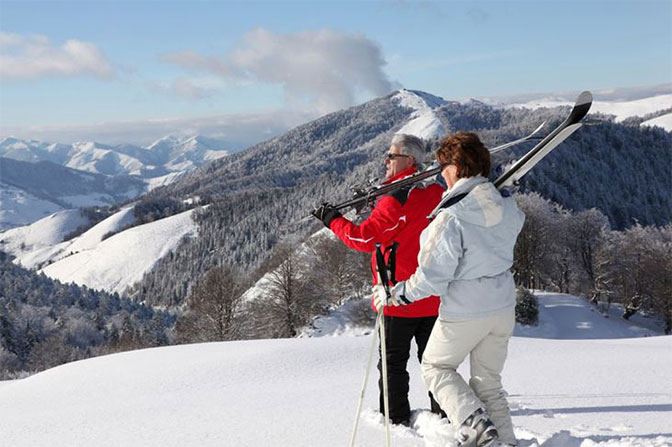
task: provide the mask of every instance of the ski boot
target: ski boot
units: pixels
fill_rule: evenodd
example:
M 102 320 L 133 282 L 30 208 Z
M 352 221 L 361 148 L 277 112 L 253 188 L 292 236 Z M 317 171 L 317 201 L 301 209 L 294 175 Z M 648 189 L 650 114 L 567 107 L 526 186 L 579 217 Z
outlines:
M 458 447 L 494 447 L 498 442 L 498 433 L 494 425 L 488 416 L 483 410 L 479 408 L 466 419 L 459 429 L 457 436 Z

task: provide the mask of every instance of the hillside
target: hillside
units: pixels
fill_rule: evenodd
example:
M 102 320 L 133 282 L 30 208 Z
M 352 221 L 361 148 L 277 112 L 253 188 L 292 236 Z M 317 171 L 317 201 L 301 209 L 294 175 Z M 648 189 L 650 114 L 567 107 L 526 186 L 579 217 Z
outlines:
M 71 253 L 51 263 L 40 271 L 52 278 L 67 283 L 73 283 L 95 289 L 101 289 L 111 293 L 122 293 L 125 289 L 141 279 L 144 273 L 151 269 L 157 261 L 170 254 L 185 237 L 193 237 L 197 235 L 197 229 L 192 219 L 193 209 L 180 214 L 129 229 L 101 241 L 98 236 L 102 237 L 104 230 L 95 227 L 64 249 Z
M 215 265 L 226 264 L 252 271 L 270 258 L 273 248 L 281 241 L 300 241 L 321 227 L 313 218 L 304 219 L 312 208 L 325 200 L 337 202 L 350 197 L 351 188 L 381 175 L 383 154 L 393 134 L 400 131 L 416 133 L 427 139 L 428 153 L 437 143 L 438 137 L 446 132 L 465 130 L 477 132 L 490 147 L 526 135 L 546 119 L 546 133 L 566 117 L 566 107 L 529 109 L 492 107 L 474 100 L 461 104 L 418 91 L 402 90 L 391 95 L 329 115 L 296 128 L 280 136 L 182 175 L 176 173 L 151 180 L 154 184 L 174 180 L 173 184 L 155 189 L 141 199 L 132 213 L 139 222 L 152 222 L 183 210 L 170 204 L 210 203 L 207 209 L 195 216 L 199 237 L 171 239 L 170 250 L 147 250 L 140 256 L 123 244 L 120 250 L 112 249 L 112 242 L 106 242 L 104 251 L 97 253 L 90 242 L 87 247 L 53 244 L 38 246 L 16 240 L 5 247 L 25 266 L 43 268 L 50 262 L 60 262 L 43 270 L 54 277 L 118 292 L 137 281 L 132 293 L 136 299 L 157 305 L 180 304 L 195 281 Z M 641 127 L 639 121 L 616 122 L 605 115 L 591 114 L 587 124 L 525 177 L 520 186 L 522 192 L 534 191 L 570 210 L 579 211 L 596 208 L 602 212 L 615 230 L 638 224 L 660 226 L 672 221 L 672 185 L 667 168 L 672 164 L 672 134 L 659 128 Z M 59 184 L 51 171 L 36 172 L 35 165 L 68 170 L 51 162 L 29 163 L 5 159 L 3 166 L 18 166 L 6 177 L 39 195 L 57 190 L 61 201 L 73 193 Z M 180 156 L 194 152 L 208 157 L 201 140 L 177 148 L 175 139 L 162 139 L 153 145 L 151 153 L 182 164 Z M 494 156 L 494 174 L 533 146 L 533 141 Z M 73 176 L 84 182 L 108 186 L 119 178 L 69 170 L 64 178 Z M 172 227 L 176 234 L 196 234 L 190 220 L 178 220 L 185 228 Z M 104 234 L 122 229 L 100 230 L 88 239 L 98 244 Z M 126 146 L 117 148 L 142 159 L 138 148 Z M 132 271 L 119 266 L 134 265 L 139 258 L 145 259 L 140 269 Z M 109 276 L 104 271 L 128 271 L 129 277 Z M 621 103 L 628 110 L 646 110 L 639 104 Z M 149 260 L 147 253 L 165 254 L 171 251 L 171 256 Z M 127 233 L 133 242 L 141 245 L 132 233 Z M 655 101 L 647 107 L 663 106 Z M 125 240 L 122 232 L 115 241 Z M 4 232 L 0 240 L 9 241 Z
M 84 142 L 65 144 L 8 138 L 0 139 L 0 231 L 33 223 L 43 217 L 61 210 L 81 207 L 104 206 L 127 201 L 155 188 L 171 183 L 185 173 L 210 162 L 227 156 L 232 152 L 224 141 L 199 136 L 180 138 L 169 136 L 158 140 L 146 148 L 125 144 L 112 146 L 94 142 Z
M 3 199 L 0 216 L 0 230 L 12 227 L 29 224 L 56 211 L 89 206 L 105 206 L 124 201 L 142 194 L 147 188 L 145 182 L 139 178 L 123 175 L 111 177 L 106 175 L 91 173 L 70 168 L 48 161 L 29 162 L 0 157 L 0 193 Z
M 622 101 L 605 101 L 595 100 L 591 108 L 591 112 L 614 116 L 617 122 L 622 122 L 628 118 L 642 116 L 666 110 L 672 107 L 672 94 L 661 94 L 650 97 L 641 99 Z M 550 98 L 540 99 L 519 103 L 509 104 L 504 107 L 513 108 L 523 108 L 530 109 L 545 108 L 563 106 L 569 106 L 573 104 L 572 100 L 567 100 Z M 672 127 L 661 126 L 668 131 L 672 131 Z
M 325 447 L 348 445 L 371 336 L 347 336 L 245 341 L 176 346 L 128 352 L 63 365 L 22 380 L 0 383 L 0 430 L 6 443 L 18 447 L 50 445 L 56 447 L 139 445 L 146 446 L 260 446 Z M 560 338 L 513 337 L 504 376 L 516 433 L 522 447 L 596 445 L 630 447 L 661 447 L 672 443 L 669 425 L 672 380 L 667 372 L 672 368 L 671 337 L 607 338 L 614 334 L 602 332 L 604 316 L 589 310 L 585 301 L 551 294 L 542 298 L 541 317 L 559 328 L 584 328 L 582 337 L 559 334 Z M 411 362 L 411 405 L 414 411 L 412 428 L 392 427 L 393 446 L 453 446 L 453 427 L 429 414 L 417 363 Z M 384 429 L 377 409 L 376 376 L 371 374 L 358 439 L 358 446 L 384 445 Z M 577 320 L 554 320 L 576 305 L 585 309 Z M 628 332 L 627 325 L 615 320 L 612 325 Z
M 168 277 L 179 284 L 190 283 L 209 268 L 222 263 L 250 268 L 259 267 L 279 241 L 301 239 L 319 228 L 312 219 L 304 219 L 315 206 L 324 201 L 339 202 L 350 197 L 351 187 L 381 176 L 383 164 L 382 156 L 393 134 L 408 126 L 429 139 L 428 148 L 437 145 L 438 132 L 476 131 L 490 147 L 513 140 L 529 133 L 545 120 L 547 133 L 567 115 L 567 108 L 516 109 L 496 108 L 474 101 L 464 104 L 442 100 L 426 93 L 405 90 L 319 119 L 291 130 L 283 135 L 189 173 L 170 185 L 153 191 L 142 199 L 149 204 L 169 198 L 188 199 L 197 196 L 212 205 L 199 219 L 200 239 L 185 242 L 172 260 L 159 263 L 138 288 L 138 299 L 152 300 L 167 293 L 155 286 Z M 595 207 L 607 216 L 613 229 L 627 228 L 637 222 L 644 225 L 664 225 L 672 220 L 672 184 L 667 169 L 672 163 L 672 134 L 661 129 L 622 124 L 602 115 L 588 115 L 593 125 L 584 126 L 521 181 L 521 191 L 535 191 L 568 209 L 580 211 Z M 533 141 L 494 156 L 494 166 L 501 168 L 532 148 Z

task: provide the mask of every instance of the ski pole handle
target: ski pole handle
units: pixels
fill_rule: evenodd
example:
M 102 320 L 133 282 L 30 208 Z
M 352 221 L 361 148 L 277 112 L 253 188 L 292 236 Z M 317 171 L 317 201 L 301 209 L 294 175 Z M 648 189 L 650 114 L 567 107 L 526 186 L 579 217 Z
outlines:
M 376 268 L 378 273 L 378 277 L 382 286 L 383 286 L 386 293 L 388 300 L 391 296 L 389 286 L 389 279 L 386 265 L 383 253 L 381 249 L 381 243 L 375 243 L 376 251 Z

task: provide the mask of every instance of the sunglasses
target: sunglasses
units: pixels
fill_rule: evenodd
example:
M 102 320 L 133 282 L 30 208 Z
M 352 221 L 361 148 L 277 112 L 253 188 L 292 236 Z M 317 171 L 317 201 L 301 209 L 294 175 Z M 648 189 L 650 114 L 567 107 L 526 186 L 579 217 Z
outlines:
M 394 160 L 399 157 L 410 157 L 410 155 L 402 154 L 387 153 L 385 157 L 386 158 L 390 160 Z

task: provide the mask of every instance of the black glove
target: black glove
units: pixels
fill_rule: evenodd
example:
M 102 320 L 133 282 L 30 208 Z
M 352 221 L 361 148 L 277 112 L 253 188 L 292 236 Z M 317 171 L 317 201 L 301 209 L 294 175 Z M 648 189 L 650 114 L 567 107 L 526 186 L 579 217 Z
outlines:
M 342 216 L 340 212 L 331 205 L 325 202 L 319 207 L 311 212 L 312 215 L 323 222 L 328 229 L 332 220 L 338 217 Z

